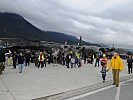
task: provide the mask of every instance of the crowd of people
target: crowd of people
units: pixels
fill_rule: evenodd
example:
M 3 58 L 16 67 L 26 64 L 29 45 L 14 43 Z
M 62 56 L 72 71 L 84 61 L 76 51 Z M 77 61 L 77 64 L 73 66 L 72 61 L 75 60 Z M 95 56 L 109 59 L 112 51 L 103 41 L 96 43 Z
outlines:
M 89 55 L 86 53 L 75 51 L 76 52 L 72 51 L 66 52 L 60 50 L 56 50 L 52 52 L 53 51 L 47 51 L 43 50 L 33 51 L 28 50 L 25 52 L 21 52 L 17 53 L 16 51 L 12 51 L 11 53 L 10 49 L 8 53 L 3 52 L 5 51 L 1 49 L 0 52 L 0 73 L 1 75 L 3 70 L 4 72 L 5 66 L 9 66 L 12 65 L 14 70 L 15 68 L 16 70 L 16 65 L 20 66 L 19 67 L 19 73 L 22 73 L 24 66 L 29 66 L 31 62 L 32 63 L 35 63 L 35 66 L 38 68 L 42 68 L 47 66 L 47 64 L 53 64 L 51 65 L 56 66 L 59 64 L 63 66 L 66 66 L 66 68 L 81 67 L 82 65 L 82 59 L 85 65 L 87 63 L 93 64 L 94 60 L 94 58 L 96 59 L 94 64 L 96 68 L 97 66 L 102 66 L 101 70 L 103 82 L 105 82 L 106 74 L 110 69 L 112 66 L 113 77 L 114 83 L 117 87 L 119 84 L 119 73 L 123 68 L 122 61 L 118 53 L 114 52 L 114 54 L 112 58 L 111 59 L 110 64 L 108 64 L 108 60 L 105 54 L 99 53 L 94 56 L 94 54 L 89 54 Z M 129 74 L 132 73 L 132 65 L 133 59 L 132 61 L 132 56 L 129 56 L 127 60 L 128 66 L 128 72 Z
M 13 66 L 13 69 L 16 69 L 16 65 L 19 65 L 19 72 L 22 73 L 22 68 L 23 70 L 24 65 L 29 67 L 30 63 L 35 63 L 35 66 L 38 68 L 42 68 L 47 66 L 47 64 L 52 64 L 53 66 L 57 66 L 59 64 L 63 66 L 66 66 L 66 68 L 81 67 L 82 65 L 82 61 L 83 59 L 85 64 L 88 63 L 93 64 L 94 60 L 94 55 L 92 54 L 87 55 L 87 53 L 83 53 L 78 51 L 67 51 L 67 52 L 59 50 L 58 48 L 58 50 L 50 51 L 40 50 L 32 51 L 28 50 L 24 52 L 18 52 L 11 50 L 13 51 L 8 50 L 7 52 L 3 52 L 5 51 L 1 49 L 1 50 L 0 54 L 3 56 L 0 56 L 2 63 L 1 63 L 2 65 L 0 66 L 5 66 L 1 69 L 4 70 L 6 65 L 7 66 Z M 1 72 L 2 74 L 2 71 Z

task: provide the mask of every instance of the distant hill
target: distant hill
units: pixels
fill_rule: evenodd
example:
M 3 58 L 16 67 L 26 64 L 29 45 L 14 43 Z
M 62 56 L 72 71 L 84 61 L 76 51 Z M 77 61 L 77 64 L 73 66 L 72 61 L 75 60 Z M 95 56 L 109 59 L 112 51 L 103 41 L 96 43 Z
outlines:
M 34 26 L 26 20 L 21 16 L 17 14 L 11 13 L 0 13 L 0 38 L 19 38 L 33 40 L 40 40 L 56 42 L 63 43 L 66 41 L 67 41 L 72 44 L 76 44 L 80 41 L 75 37 L 70 35 L 67 35 L 63 33 L 48 31 L 43 31 Z M 89 45 L 93 45 L 91 43 L 83 42 L 83 44 Z

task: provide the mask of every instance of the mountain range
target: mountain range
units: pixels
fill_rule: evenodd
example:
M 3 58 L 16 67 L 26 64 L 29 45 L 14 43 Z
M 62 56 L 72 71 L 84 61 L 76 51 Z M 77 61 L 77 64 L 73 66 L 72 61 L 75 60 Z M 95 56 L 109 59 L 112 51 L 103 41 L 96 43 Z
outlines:
M 67 35 L 63 33 L 56 32 L 50 31 L 43 31 L 33 25 L 21 16 L 17 14 L 13 13 L 0 13 L 0 38 L 18 38 L 30 40 L 37 40 L 53 42 L 64 43 L 66 41 L 71 44 L 76 44 L 80 41 L 75 36 Z M 83 44 L 88 45 L 93 45 L 93 44 L 83 41 Z

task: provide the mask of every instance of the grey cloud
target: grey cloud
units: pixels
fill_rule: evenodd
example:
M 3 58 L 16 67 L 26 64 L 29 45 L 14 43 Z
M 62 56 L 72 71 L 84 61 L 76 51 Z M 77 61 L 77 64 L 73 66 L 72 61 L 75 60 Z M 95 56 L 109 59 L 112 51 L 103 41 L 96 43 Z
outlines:
M 17 13 L 21 15 L 26 19 L 29 21 L 34 25 L 39 28 L 46 31 L 52 31 L 63 32 L 67 34 L 71 34 L 77 36 L 83 36 L 83 40 L 84 39 L 90 42 L 97 43 L 103 43 L 111 45 L 114 43 L 116 46 L 121 47 L 133 48 L 132 45 L 133 39 L 132 41 L 133 33 L 132 35 L 133 29 L 133 23 L 132 17 L 133 19 L 132 8 L 132 0 L 127 0 L 125 4 L 124 0 L 119 0 L 119 3 L 114 0 L 110 0 L 110 4 L 106 5 L 107 1 L 105 0 L 97 2 L 97 0 L 78 0 L 80 1 L 77 5 L 75 4 L 76 0 L 71 1 L 69 0 L 17 0 L 1 0 L 0 3 L 0 12 L 6 12 Z M 90 4 L 88 5 L 84 3 L 90 2 Z M 81 2 L 82 5 L 80 5 L 80 2 Z M 85 4 L 85 8 L 84 6 L 83 4 Z M 70 1 L 70 6 L 69 4 Z M 91 5 L 92 2 L 92 7 Z

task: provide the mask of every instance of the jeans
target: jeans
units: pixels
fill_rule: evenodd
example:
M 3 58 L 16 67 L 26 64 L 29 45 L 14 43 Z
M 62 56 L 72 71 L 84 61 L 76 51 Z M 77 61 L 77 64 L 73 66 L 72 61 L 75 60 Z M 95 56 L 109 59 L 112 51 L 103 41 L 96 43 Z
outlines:
M 112 70 L 113 76 L 113 82 L 117 85 L 119 85 L 119 69 L 114 69 Z
M 128 66 L 128 72 L 129 74 L 132 73 L 132 66 Z
M 99 68 L 99 61 L 96 61 L 95 64 L 95 68 L 97 65 L 97 63 Z
M 38 67 L 39 69 L 41 63 L 41 68 L 45 67 L 44 66 L 44 62 L 43 61 L 39 61 Z
M 30 60 L 26 60 L 26 66 L 29 66 L 30 62 Z
M 105 77 L 107 76 L 102 76 L 103 81 L 105 81 Z
M 22 72 L 24 65 L 25 64 L 19 64 L 19 68 L 20 74 Z
M 18 61 L 14 60 L 13 61 L 13 66 L 16 70 L 16 62 Z

